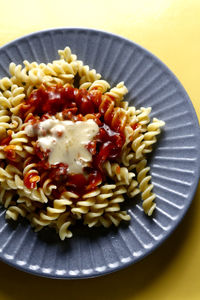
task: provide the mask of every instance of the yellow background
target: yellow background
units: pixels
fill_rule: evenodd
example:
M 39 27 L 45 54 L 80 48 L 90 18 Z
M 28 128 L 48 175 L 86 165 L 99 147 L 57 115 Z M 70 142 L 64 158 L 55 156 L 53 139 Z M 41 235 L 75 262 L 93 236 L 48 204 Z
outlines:
M 200 0 L 102 0 L 94 1 L 84 0 L 37 0 L 33 1 L 23 0 L 0 0 L 0 46 L 18 37 L 38 30 L 56 27 L 87 27 L 105 30 L 122 35 L 144 46 L 165 62 L 176 75 L 182 83 L 189 94 L 200 120 L 200 108 L 199 104 L 200 94 Z M 28 299 L 47 299 L 51 300 L 60 299 L 98 299 L 121 299 L 125 300 L 129 299 L 190 300 L 200 299 L 200 185 L 191 207 L 182 223 L 169 239 L 156 251 L 142 261 L 124 270 L 102 277 L 93 279 L 68 281 L 40 278 L 19 271 L 0 262 L 0 300 L 17 299 L 21 300 Z

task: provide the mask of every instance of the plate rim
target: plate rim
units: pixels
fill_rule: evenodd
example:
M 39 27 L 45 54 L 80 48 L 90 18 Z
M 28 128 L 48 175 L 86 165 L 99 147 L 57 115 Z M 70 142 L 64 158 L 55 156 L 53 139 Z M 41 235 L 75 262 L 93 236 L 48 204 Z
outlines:
M 42 267 L 36 270 L 30 269 L 30 265 L 27 264 L 23 266 L 18 265 L 15 260 L 10 260 L 6 258 L 0 252 L 0 261 L 1 261 L 21 271 L 23 271 L 33 275 L 36 275 L 41 277 L 57 279 L 68 279 L 68 280 L 93 278 L 102 276 L 118 271 L 136 263 L 142 260 L 147 256 L 151 254 L 154 250 L 160 247 L 169 237 L 175 230 L 182 221 L 186 214 L 193 201 L 197 188 L 199 182 L 200 172 L 200 151 L 198 149 L 197 162 L 197 167 L 194 173 L 193 189 L 189 196 L 188 200 L 176 221 L 174 221 L 172 228 L 166 232 L 163 238 L 156 243 L 147 251 L 133 260 L 126 262 L 121 263 L 120 265 L 114 268 L 110 268 L 98 273 L 94 268 L 94 272 L 91 274 L 84 274 L 80 271 L 77 275 L 73 276 L 68 273 L 63 275 L 53 274 L 48 274 L 42 271 Z M 193 132 L 197 134 L 197 142 L 196 144 L 200 150 L 200 129 L 198 117 L 192 102 L 187 92 L 178 78 L 160 58 L 155 55 L 147 49 L 139 44 L 123 36 L 108 31 L 85 27 L 59 27 L 55 28 L 50 28 L 32 32 L 28 34 L 19 37 L 5 44 L 0 47 L 0 52 L 4 51 L 8 47 L 12 46 L 12 44 L 16 44 L 22 40 L 47 33 L 51 33 L 53 38 L 54 32 L 65 31 L 74 31 L 93 32 L 97 34 L 102 34 L 106 35 L 110 38 L 114 37 L 121 40 L 133 45 L 142 50 L 142 52 L 151 57 L 160 65 L 162 66 L 179 87 L 187 99 L 188 104 L 194 120 L 196 126 L 193 128 Z

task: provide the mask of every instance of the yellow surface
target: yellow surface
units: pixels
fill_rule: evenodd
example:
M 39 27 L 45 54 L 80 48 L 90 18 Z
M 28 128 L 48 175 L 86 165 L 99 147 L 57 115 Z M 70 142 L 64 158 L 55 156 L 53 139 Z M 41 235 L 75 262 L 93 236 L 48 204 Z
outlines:
M 122 35 L 144 46 L 164 61 L 177 76 L 187 91 L 200 118 L 199 96 L 200 90 L 200 0 L 189 0 L 114 0 L 74 0 L 70 1 L 64 0 L 37 0 L 33 1 L 23 0 L 0 0 L 1 5 L 0 22 L 0 46 L 16 38 L 34 31 L 56 27 L 88 27 L 105 30 Z M 191 208 L 182 223 L 170 238 L 158 249 L 154 253 L 137 264 L 118 272 L 104 277 L 86 280 L 62 281 L 39 278 L 16 270 L 0 262 L 0 300 L 17 299 L 53 299 L 104 299 L 131 299 L 191 300 L 200 299 L 200 186 L 199 186 Z

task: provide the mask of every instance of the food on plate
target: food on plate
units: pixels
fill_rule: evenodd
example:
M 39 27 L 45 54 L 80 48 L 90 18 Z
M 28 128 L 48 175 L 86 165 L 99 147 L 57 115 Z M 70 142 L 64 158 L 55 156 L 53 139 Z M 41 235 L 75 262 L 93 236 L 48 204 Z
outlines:
M 89 227 L 98 226 L 108 227 L 112 225 L 118 226 L 121 221 L 130 221 L 130 216 L 127 211 L 122 208 L 125 197 L 133 198 L 141 192 L 142 205 L 145 213 L 151 217 L 156 205 L 147 158 L 157 140 L 164 122 L 156 118 L 150 119 L 151 107 L 142 107 L 138 109 L 123 100 L 128 91 L 123 81 L 111 88 L 109 83 L 101 78 L 101 75 L 78 59 L 76 55 L 72 54 L 70 47 L 58 51 L 60 58 L 50 63 L 41 63 L 24 61 L 24 66 L 11 62 L 9 67 L 10 77 L 3 77 L 0 82 L 0 201 L 6 209 L 6 218 L 16 220 L 19 216 L 26 217 L 37 232 L 45 226 L 54 227 L 62 240 L 72 236 L 71 228 L 79 220 Z

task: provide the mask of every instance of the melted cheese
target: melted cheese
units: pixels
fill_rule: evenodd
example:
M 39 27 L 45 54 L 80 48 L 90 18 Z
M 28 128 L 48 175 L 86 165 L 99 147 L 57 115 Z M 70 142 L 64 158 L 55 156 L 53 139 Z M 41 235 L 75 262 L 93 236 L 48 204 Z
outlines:
M 26 126 L 25 131 L 28 136 L 38 136 L 37 142 L 43 151 L 49 151 L 48 160 L 50 164 L 66 163 L 68 166 L 68 173 L 83 173 L 83 167 L 88 166 L 92 160 L 92 156 L 86 147 L 93 138 L 98 134 L 99 128 L 97 124 L 92 120 L 72 122 L 73 121 L 61 121 L 55 118 L 51 118 L 39 123 L 37 126 L 31 125 L 30 124 Z

